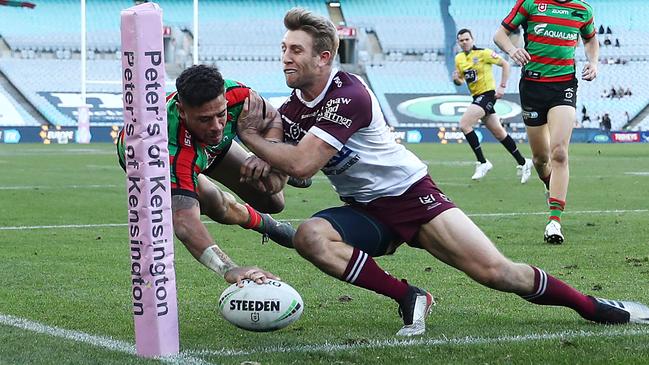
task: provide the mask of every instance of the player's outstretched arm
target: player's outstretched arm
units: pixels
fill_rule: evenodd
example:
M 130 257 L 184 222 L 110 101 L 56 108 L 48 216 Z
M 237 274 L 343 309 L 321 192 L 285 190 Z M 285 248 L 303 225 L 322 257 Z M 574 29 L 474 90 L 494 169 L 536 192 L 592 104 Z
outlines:
M 274 279 L 276 277 L 272 274 L 256 267 L 239 267 L 230 259 L 228 255 L 217 246 L 204 225 L 200 220 L 200 209 L 198 200 L 192 197 L 183 195 L 174 195 L 172 198 L 172 208 L 174 231 L 176 235 L 194 257 L 205 266 L 211 270 L 224 277 L 227 282 L 240 284 L 243 279 L 248 278 L 260 284 L 266 282 L 268 278 Z

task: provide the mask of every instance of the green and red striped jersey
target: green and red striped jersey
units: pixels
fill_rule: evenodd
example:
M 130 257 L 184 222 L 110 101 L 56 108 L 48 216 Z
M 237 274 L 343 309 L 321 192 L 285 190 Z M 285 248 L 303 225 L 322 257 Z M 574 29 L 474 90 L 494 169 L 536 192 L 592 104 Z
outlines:
M 166 102 L 167 118 L 169 160 L 172 195 L 186 195 L 197 198 L 197 191 L 198 175 L 206 169 L 209 165 L 222 151 L 226 151 L 236 136 L 236 124 L 242 110 L 244 100 L 248 97 L 250 89 L 241 83 L 231 80 L 225 80 L 225 94 L 227 101 L 228 115 L 222 141 L 217 145 L 206 145 L 196 140 L 186 128 L 184 120 L 180 118 L 176 102 L 178 98 L 177 92 L 173 92 L 167 95 Z M 120 164 L 125 168 L 125 158 L 124 131 L 122 128 L 117 141 L 117 148 Z
M 502 21 L 502 25 L 512 32 L 521 25 L 524 32 L 525 48 L 531 56 L 531 61 L 525 65 L 521 76 L 529 80 L 542 82 L 567 81 L 574 77 L 575 69 L 574 55 L 580 35 L 585 39 L 589 39 L 595 36 L 595 31 L 592 7 L 583 0 L 568 0 L 563 2 L 555 0 L 518 0 L 508 16 Z

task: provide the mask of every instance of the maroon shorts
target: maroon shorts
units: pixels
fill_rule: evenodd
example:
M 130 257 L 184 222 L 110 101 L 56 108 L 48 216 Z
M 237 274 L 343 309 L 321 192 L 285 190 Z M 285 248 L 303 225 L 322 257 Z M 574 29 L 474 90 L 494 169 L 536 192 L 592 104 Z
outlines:
M 392 230 L 405 242 L 412 246 L 417 247 L 416 236 L 421 226 L 448 209 L 456 207 L 452 201 L 441 192 L 428 174 L 426 176 L 414 184 L 400 196 L 378 198 L 366 204 L 351 202 L 351 206 L 368 214 L 387 226 Z

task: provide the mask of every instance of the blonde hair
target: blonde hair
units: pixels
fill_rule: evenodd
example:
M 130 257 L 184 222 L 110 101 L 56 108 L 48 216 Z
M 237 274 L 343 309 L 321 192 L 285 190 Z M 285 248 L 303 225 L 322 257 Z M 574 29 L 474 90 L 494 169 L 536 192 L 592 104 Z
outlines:
M 328 19 L 322 16 L 313 13 L 305 9 L 297 7 L 292 9 L 287 12 L 284 18 L 284 24 L 287 29 L 291 31 L 302 30 L 311 36 L 313 40 L 313 50 L 317 55 L 324 51 L 329 51 L 332 56 L 330 62 L 331 63 L 335 57 L 339 46 L 339 40 L 337 30 L 333 23 Z

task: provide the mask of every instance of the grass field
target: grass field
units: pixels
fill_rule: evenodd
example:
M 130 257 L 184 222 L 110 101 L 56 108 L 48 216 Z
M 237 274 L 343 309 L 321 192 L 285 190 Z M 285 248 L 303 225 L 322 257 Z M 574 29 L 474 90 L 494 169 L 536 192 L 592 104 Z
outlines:
M 218 297 L 227 284 L 194 260 L 178 241 L 175 248 L 182 354 L 175 358 L 148 361 L 134 356 L 133 320 L 130 310 L 130 262 L 126 226 L 125 177 L 116 163 L 113 145 L 0 145 L 0 364 L 146 364 L 150 363 L 279 364 L 420 364 L 445 363 L 488 364 L 644 364 L 649 363 L 649 326 L 600 326 L 585 322 L 569 309 L 531 305 L 516 296 L 491 291 L 476 284 L 423 251 L 402 247 L 395 255 L 377 259 L 385 269 L 431 291 L 438 299 L 424 336 L 410 341 L 394 337 L 401 324 L 395 302 L 325 276 L 294 252 L 274 244 L 261 245 L 258 234 L 238 228 L 208 224 L 209 231 L 238 264 L 257 264 L 276 273 L 298 290 L 306 303 L 302 319 L 285 329 L 271 333 L 249 333 L 231 326 L 216 313 Z M 532 263 L 583 291 L 601 297 L 649 302 L 649 145 L 571 145 L 571 184 L 563 225 L 567 243 L 557 247 L 542 243 L 546 212 L 542 184 L 534 176 L 526 186 L 517 182 L 513 159 L 497 144 L 483 146 L 495 169 L 481 182 L 471 182 L 472 158 L 467 145 L 413 145 L 408 147 L 428 163 L 431 174 L 447 195 L 469 214 L 505 254 L 515 260 Z M 319 174 L 310 190 L 286 189 L 287 209 L 278 217 L 298 222 L 320 209 L 340 204 L 327 181 Z M 339 300 L 347 295 L 352 301 Z M 527 145 L 520 146 L 529 155 Z

